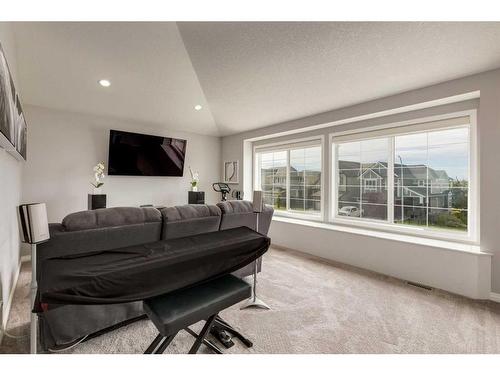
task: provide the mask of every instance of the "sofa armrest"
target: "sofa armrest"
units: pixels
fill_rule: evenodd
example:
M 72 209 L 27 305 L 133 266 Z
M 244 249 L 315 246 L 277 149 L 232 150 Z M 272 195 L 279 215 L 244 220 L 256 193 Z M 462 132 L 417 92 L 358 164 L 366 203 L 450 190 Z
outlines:
M 262 234 L 267 235 L 269 230 L 272 219 L 274 213 L 274 209 L 272 206 L 268 205 L 264 205 L 263 211 L 262 212 L 260 216 L 259 227 L 259 232 Z
M 237 200 L 228 201 L 217 203 L 217 206 L 221 209 L 222 215 L 221 226 L 221 230 L 244 226 L 248 227 L 255 230 L 256 220 L 256 215 L 253 211 L 253 205 L 251 201 Z M 274 212 L 274 208 L 268 205 L 264 205 L 264 208 L 259 217 L 259 225 L 258 232 L 265 235 L 268 233 L 272 217 Z

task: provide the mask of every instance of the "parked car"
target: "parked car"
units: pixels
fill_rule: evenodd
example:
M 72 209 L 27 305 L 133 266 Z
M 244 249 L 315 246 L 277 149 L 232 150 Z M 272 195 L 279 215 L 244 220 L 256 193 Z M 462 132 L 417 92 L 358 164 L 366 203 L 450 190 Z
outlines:
M 338 213 L 339 216 L 343 216 L 360 217 L 362 212 L 358 207 L 354 206 L 345 206 L 341 208 Z

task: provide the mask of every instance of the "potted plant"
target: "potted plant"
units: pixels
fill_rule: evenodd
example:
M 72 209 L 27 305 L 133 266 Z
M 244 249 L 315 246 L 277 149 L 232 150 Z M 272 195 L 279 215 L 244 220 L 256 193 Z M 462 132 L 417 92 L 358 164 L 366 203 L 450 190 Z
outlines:
M 91 185 L 94 186 L 94 194 L 101 194 L 101 188 L 104 184 L 105 183 L 101 181 L 105 178 L 104 171 L 105 169 L 104 162 L 100 162 L 93 168 L 94 174 L 94 181 L 91 182 Z
M 191 190 L 195 192 L 198 191 L 199 175 L 199 173 L 197 172 L 193 172 L 193 171 L 190 166 L 189 168 L 191 176 Z

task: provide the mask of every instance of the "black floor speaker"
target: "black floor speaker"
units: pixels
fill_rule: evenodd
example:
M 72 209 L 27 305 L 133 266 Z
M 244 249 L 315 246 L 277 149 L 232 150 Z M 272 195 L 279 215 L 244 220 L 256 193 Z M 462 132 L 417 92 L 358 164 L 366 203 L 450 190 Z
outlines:
M 88 194 L 88 208 L 89 210 L 93 210 L 102 208 L 106 208 L 106 194 Z
M 201 191 L 196 192 L 192 191 L 189 191 L 188 194 L 188 203 L 191 204 L 205 204 L 205 193 Z

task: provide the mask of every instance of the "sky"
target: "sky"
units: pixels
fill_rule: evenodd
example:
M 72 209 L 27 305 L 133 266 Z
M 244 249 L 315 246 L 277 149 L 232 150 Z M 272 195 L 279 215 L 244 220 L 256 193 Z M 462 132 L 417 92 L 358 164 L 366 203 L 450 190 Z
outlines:
M 469 149 L 468 142 L 468 128 L 459 128 L 430 132 L 413 134 L 395 137 L 395 146 L 394 155 L 395 163 L 402 163 L 409 166 L 414 165 L 426 165 L 436 170 L 445 170 L 449 177 L 460 180 L 468 178 Z M 384 138 L 353 142 L 342 143 L 338 145 L 339 160 L 358 162 L 366 164 L 379 161 L 384 162 L 389 161 L 390 144 L 389 138 Z

